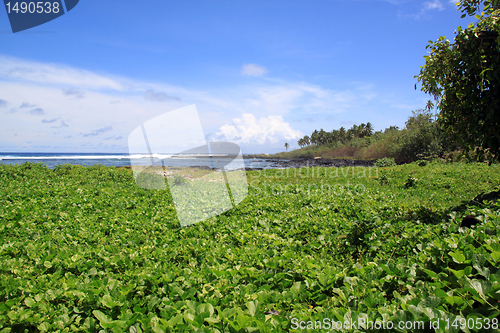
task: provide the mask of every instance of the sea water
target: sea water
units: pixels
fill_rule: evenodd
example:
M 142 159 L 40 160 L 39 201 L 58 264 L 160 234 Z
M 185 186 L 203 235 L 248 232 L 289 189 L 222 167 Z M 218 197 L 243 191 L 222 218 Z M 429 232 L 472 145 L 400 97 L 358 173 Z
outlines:
M 215 156 L 209 157 L 197 156 L 194 160 L 192 156 L 183 156 L 168 154 L 137 154 L 115 153 L 15 153 L 0 153 L 0 164 L 21 164 L 26 162 L 37 163 L 42 163 L 51 169 L 58 165 L 69 164 L 88 166 L 92 166 L 98 164 L 117 167 L 124 166 L 132 166 L 131 159 L 135 165 L 148 165 L 153 161 L 156 165 L 162 161 L 164 166 L 177 167 L 186 167 L 198 165 L 211 165 L 224 164 L 225 159 L 224 156 Z M 274 168 L 275 163 L 265 159 L 244 159 L 245 168 Z

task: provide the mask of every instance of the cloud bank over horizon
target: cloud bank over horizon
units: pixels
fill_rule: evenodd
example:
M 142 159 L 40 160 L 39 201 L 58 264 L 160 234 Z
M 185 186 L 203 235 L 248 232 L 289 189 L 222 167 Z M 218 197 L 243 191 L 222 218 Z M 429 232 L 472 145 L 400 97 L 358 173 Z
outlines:
M 339 91 L 302 81 L 293 81 L 276 78 L 262 77 L 268 70 L 252 63 L 243 67 L 247 76 L 255 76 L 258 81 L 214 89 L 196 89 L 165 83 L 154 83 L 102 73 L 97 73 L 60 64 L 35 62 L 0 55 L 0 111 L 4 120 L 0 126 L 0 150 L 39 151 L 50 151 L 54 147 L 68 151 L 84 151 L 121 152 L 127 149 L 126 139 L 132 129 L 151 118 L 193 103 L 197 106 L 206 133 L 217 133 L 211 137 L 241 144 L 253 152 L 282 148 L 285 141 L 293 146 L 298 138 L 308 132 L 293 126 L 314 126 L 316 120 L 320 122 L 324 119 L 331 121 L 335 115 L 347 114 L 354 108 L 358 108 L 378 97 L 371 84 L 355 84 L 353 88 Z M 109 137 L 120 138 L 110 142 Z
M 271 144 L 275 144 L 285 140 L 289 141 L 298 139 L 303 135 L 300 131 L 292 129 L 289 124 L 284 121 L 282 116 L 272 116 L 257 118 L 252 114 L 246 113 L 241 116 L 232 120 L 232 124 L 226 124 L 220 127 L 216 135 L 217 138 L 222 141 L 228 141 L 243 145 L 248 145 L 256 143 L 260 145 Z

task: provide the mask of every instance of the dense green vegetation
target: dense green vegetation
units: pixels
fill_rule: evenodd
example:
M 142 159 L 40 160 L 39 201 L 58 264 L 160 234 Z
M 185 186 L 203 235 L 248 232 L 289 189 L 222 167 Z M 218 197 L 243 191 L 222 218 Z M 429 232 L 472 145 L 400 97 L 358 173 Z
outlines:
M 432 112 L 432 102 L 428 108 L 415 111 L 408 119 L 403 130 L 394 125 L 382 131 L 374 132 L 371 123 L 356 125 L 347 130 L 342 127 L 338 130 L 326 131 L 322 129 L 319 131 L 315 130 L 310 136 L 307 135 L 297 141 L 301 148 L 287 153 L 279 153 L 274 156 L 291 158 L 298 157 L 350 158 L 365 159 L 393 158 L 399 163 L 407 163 L 416 161 L 420 159 L 439 158 L 449 158 L 452 154 L 454 159 L 462 158 L 464 154 L 460 151 L 461 147 L 453 143 L 438 125 Z M 482 156 L 483 160 L 487 160 L 491 156 L 487 154 Z M 469 154 L 468 159 L 476 157 Z
M 74 331 L 89 332 L 266 332 L 295 331 L 328 318 L 333 321 L 421 321 L 428 325 L 440 323 L 439 332 L 458 332 L 465 321 L 465 332 L 477 331 L 478 323 L 491 325 L 487 332 L 496 331 L 493 319 L 500 317 L 500 239 L 499 165 L 430 162 L 379 168 L 310 168 L 248 172 L 249 195 L 237 208 L 188 228 L 179 228 L 169 191 L 142 189 L 135 185 L 130 170 L 99 166 L 90 167 L 64 166 L 51 170 L 40 164 L 0 165 L 0 332 Z M 461 218 L 473 214 L 482 222 L 470 228 L 460 228 Z M 367 329 L 358 327 L 344 331 L 363 332 Z M 424 329 L 408 329 L 400 331 L 417 332 Z M 398 329 L 377 329 L 393 333 Z M 450 330 L 443 329 L 448 321 Z
M 489 152 L 496 160 L 500 160 L 500 136 L 499 132 L 500 122 L 500 0 L 461 0 L 457 4 L 463 13 L 462 18 L 468 15 L 477 19 L 477 23 L 471 23 L 464 29 L 458 26 L 453 44 L 445 37 L 439 37 L 437 41 L 432 42 L 426 47 L 430 49 L 429 54 L 425 56 L 426 62 L 417 77 L 422 84 L 422 90 L 435 97 L 440 115 L 438 121 L 447 134 L 457 140 L 468 150 L 472 150 L 478 147 Z

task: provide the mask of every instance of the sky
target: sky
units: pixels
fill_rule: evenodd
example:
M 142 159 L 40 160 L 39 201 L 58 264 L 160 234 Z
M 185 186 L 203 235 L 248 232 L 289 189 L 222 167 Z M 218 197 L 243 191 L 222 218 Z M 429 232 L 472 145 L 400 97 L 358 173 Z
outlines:
M 142 1 L 120 0 L 93 1 L 82 0 L 71 11 L 50 22 L 21 32 L 12 33 L 6 9 L 0 9 L 0 152 L 77 152 L 128 153 L 128 136 L 142 124 L 173 110 L 195 105 L 205 140 L 237 143 L 244 153 L 272 153 L 284 150 L 285 141 L 294 149 L 298 147 L 297 140 L 317 129 L 331 130 L 369 122 L 379 131 L 391 126 L 403 127 L 413 110 L 424 108 L 430 97 L 422 92 L 415 76 L 425 63 L 428 42 L 444 35 L 451 40 L 458 26 L 466 26 L 474 20 L 469 17 L 461 19 L 454 0 L 300 0 L 240 0 L 186 1 L 154 0 Z

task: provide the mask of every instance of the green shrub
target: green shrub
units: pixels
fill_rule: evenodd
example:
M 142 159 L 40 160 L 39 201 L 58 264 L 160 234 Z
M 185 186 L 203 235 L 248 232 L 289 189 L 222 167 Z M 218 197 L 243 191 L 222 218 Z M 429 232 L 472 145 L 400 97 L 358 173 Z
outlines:
M 442 156 L 443 152 L 448 150 L 450 144 L 445 134 L 438 125 L 432 118 L 432 114 L 428 111 L 422 110 L 413 111 L 413 116 L 409 118 L 406 124 L 406 128 L 402 130 L 396 138 L 391 152 L 398 163 L 409 163 L 432 156 Z
M 187 184 L 188 181 L 181 176 L 179 175 L 174 175 L 173 178 L 173 184 L 177 186 L 181 186 L 185 184 Z
M 418 179 L 415 178 L 410 174 L 407 179 L 404 185 L 405 188 L 415 187 L 417 185 Z
M 388 184 L 390 180 L 388 176 L 384 174 L 385 175 L 383 175 L 377 179 L 379 180 L 381 185 Z
M 57 174 L 58 175 L 66 175 L 70 173 L 74 166 L 71 164 L 61 164 L 63 165 L 58 165 L 53 168 L 53 172 Z
M 395 158 L 381 158 L 383 159 L 379 159 L 375 162 L 374 166 L 379 167 L 384 167 L 395 166 L 397 165 L 394 159 Z
M 150 172 L 142 172 L 137 176 L 136 180 L 136 184 L 140 187 L 144 189 L 161 189 L 165 187 L 165 179 L 163 176 Z

